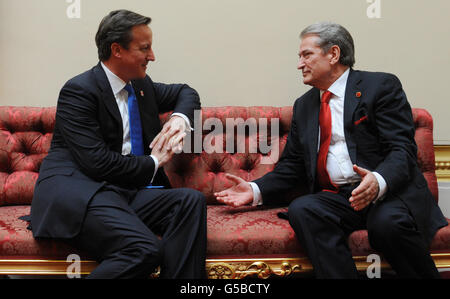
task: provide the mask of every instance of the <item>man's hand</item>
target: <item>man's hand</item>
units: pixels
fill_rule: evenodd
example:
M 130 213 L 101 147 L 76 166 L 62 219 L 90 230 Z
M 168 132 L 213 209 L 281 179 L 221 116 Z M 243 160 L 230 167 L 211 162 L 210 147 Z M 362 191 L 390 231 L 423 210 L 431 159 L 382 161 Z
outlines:
M 230 174 L 226 174 L 225 177 L 234 182 L 234 186 L 231 187 L 223 191 L 214 193 L 214 195 L 218 201 L 225 204 L 233 207 L 237 207 L 249 204 L 253 201 L 253 190 L 249 183 L 239 177 Z
M 373 201 L 377 197 L 379 190 L 379 186 L 378 181 L 373 173 L 366 169 L 360 167 L 356 165 L 353 165 L 353 170 L 361 176 L 362 180 L 359 186 L 352 191 L 352 195 L 349 200 L 351 204 L 355 211 L 359 211 L 363 209 Z
M 162 167 L 169 161 L 170 161 L 173 156 L 174 152 L 170 149 L 168 150 L 164 147 L 158 150 L 156 147 L 152 149 L 151 155 L 155 156 L 158 160 L 158 167 Z
M 164 147 L 168 152 L 169 150 L 174 153 L 181 153 L 183 146 L 183 140 L 186 135 L 186 121 L 181 117 L 176 115 L 171 117 L 169 121 L 164 125 L 161 131 L 154 139 L 150 145 L 150 148 L 153 150 L 161 151 Z

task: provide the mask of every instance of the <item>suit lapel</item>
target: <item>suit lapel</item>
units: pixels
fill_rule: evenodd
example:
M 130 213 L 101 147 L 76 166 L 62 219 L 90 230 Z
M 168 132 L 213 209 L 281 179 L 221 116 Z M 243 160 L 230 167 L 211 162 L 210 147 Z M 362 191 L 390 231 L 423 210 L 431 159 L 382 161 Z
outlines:
M 359 85 L 361 81 L 360 77 L 359 72 L 351 70 L 347 82 L 344 103 L 344 128 L 345 138 L 347 145 L 348 151 L 351 159 L 353 163 L 356 163 L 356 144 L 352 133 L 354 125 L 353 124 L 353 115 L 360 102 L 361 96 L 361 91 Z
M 97 80 L 98 85 L 102 92 L 102 99 L 111 115 L 114 120 L 119 123 L 121 130 L 123 127 L 120 112 L 118 107 L 110 84 L 102 67 L 100 63 L 94 67 L 93 71 Z M 124 135 L 123 134 L 122 130 L 121 132 L 120 136 Z
M 309 102 L 308 109 L 306 110 L 306 114 L 303 114 L 303 121 L 307 122 L 304 127 L 308 128 L 306 133 L 308 142 L 308 153 L 310 157 L 309 161 L 311 161 L 310 169 L 311 177 L 314 180 L 316 172 L 318 142 L 319 134 L 319 123 L 320 101 L 320 89 L 315 88 L 312 93 Z

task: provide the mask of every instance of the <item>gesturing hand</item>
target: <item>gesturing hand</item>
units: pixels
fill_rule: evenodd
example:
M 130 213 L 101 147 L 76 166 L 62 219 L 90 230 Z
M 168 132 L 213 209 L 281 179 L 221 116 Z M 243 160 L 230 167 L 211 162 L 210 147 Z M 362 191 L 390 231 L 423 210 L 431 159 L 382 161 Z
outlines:
M 233 181 L 234 185 L 231 187 L 223 191 L 214 193 L 214 195 L 218 201 L 230 206 L 237 207 L 245 205 L 251 203 L 253 200 L 253 190 L 250 184 L 241 178 L 230 174 L 225 174 L 226 178 Z
M 158 160 L 158 167 L 162 167 L 169 161 L 170 161 L 173 156 L 174 152 L 170 149 L 168 151 L 165 147 L 159 148 L 160 147 L 155 147 L 154 149 L 153 147 L 151 154 L 157 158 Z
M 354 171 L 361 176 L 362 180 L 359 186 L 352 191 L 352 195 L 349 200 L 354 210 L 358 211 L 363 209 L 373 201 L 377 197 L 379 190 L 379 186 L 378 181 L 373 173 L 366 169 L 360 167 L 354 164 L 353 166 Z
M 171 150 L 172 152 L 177 153 L 181 152 L 183 145 L 183 139 L 186 135 L 186 121 L 181 117 L 176 115 L 171 117 L 169 121 L 165 123 L 161 131 L 154 139 L 150 145 L 150 148 L 159 151 L 161 151 L 164 146 L 166 150 Z

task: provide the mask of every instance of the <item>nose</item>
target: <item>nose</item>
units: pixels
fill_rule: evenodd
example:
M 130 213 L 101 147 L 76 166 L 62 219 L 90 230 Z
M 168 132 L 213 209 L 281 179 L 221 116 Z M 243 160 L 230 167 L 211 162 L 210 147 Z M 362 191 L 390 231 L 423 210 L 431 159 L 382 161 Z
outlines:
M 151 61 L 155 61 L 155 55 L 153 51 L 153 50 L 152 48 L 148 54 L 147 59 L 147 60 Z
M 298 70 L 302 70 L 303 69 L 305 65 L 304 60 L 303 58 L 300 58 L 298 63 L 297 68 Z

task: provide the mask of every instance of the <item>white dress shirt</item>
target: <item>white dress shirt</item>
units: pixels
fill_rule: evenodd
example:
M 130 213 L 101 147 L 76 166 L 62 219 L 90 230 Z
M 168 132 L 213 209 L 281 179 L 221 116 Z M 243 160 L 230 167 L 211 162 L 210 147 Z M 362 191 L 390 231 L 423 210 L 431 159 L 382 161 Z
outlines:
M 332 94 L 329 104 L 331 112 L 332 122 L 332 133 L 327 160 L 327 170 L 332 182 L 338 186 L 357 182 L 361 181 L 361 177 L 353 171 L 353 164 L 349 155 L 344 132 L 344 100 L 347 81 L 350 69 L 347 69 L 328 89 Z M 376 172 L 372 172 L 375 176 L 379 185 L 379 191 L 376 200 L 380 199 L 387 192 L 387 185 L 383 177 Z M 251 182 L 254 196 L 253 205 L 258 205 L 262 204 L 262 198 L 259 188 L 255 183 Z M 317 151 L 319 151 L 320 143 L 320 131 L 319 133 L 319 139 Z M 326 91 L 320 91 L 320 97 Z
M 127 155 L 131 153 L 131 147 L 130 128 L 129 124 L 128 103 L 128 92 L 124 88 L 127 83 L 125 82 L 111 71 L 108 67 L 101 62 L 101 65 L 105 72 L 108 80 L 112 89 L 115 99 L 119 109 L 122 121 L 123 129 L 123 134 L 122 155 Z M 154 160 L 155 168 L 154 173 L 152 179 L 150 183 L 152 183 L 157 171 L 159 167 L 159 161 L 155 156 L 151 155 L 149 156 Z M 186 121 L 188 129 L 189 127 L 192 131 L 188 118 L 184 114 L 178 113 L 173 113 L 172 116 L 176 115 L 181 117 Z

